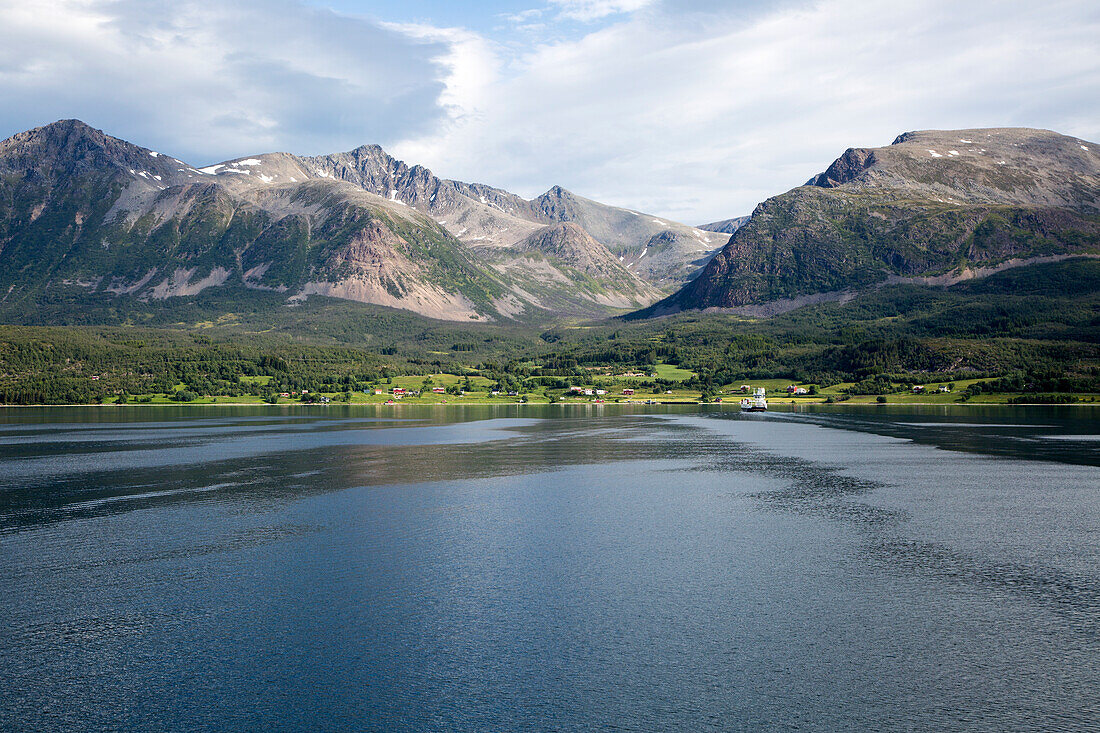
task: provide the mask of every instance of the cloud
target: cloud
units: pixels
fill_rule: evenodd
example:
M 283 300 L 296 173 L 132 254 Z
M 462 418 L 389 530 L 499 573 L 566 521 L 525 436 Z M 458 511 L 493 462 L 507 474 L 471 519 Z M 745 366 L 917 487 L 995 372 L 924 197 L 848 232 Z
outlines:
M 545 8 L 530 8 L 518 12 L 501 14 L 501 17 L 510 22 L 516 24 L 526 24 L 535 21 L 543 16 L 545 12 Z
M 34 3 L 0 1 L 0 127 L 11 132 L 66 117 L 78 117 L 109 132 L 192 161 L 203 162 L 260 150 L 285 149 L 306 153 L 346 149 L 368 141 L 385 143 L 434 130 L 448 114 L 440 102 L 450 44 L 410 35 L 366 19 L 343 16 L 288 0 L 180 0 L 170 3 L 150 3 L 139 0 L 41 0 Z
M 442 176 L 487 182 L 531 197 L 558 183 L 583 195 L 693 223 L 747 213 L 762 199 L 806 181 L 849 146 L 887 145 L 898 133 L 912 129 L 1019 125 L 1051 128 L 1088 139 L 1100 140 L 1100 6 L 1084 0 L 1061 0 L 1040 5 L 1020 0 L 900 0 L 894 3 L 860 0 L 547 0 L 526 12 L 490 16 L 490 32 L 381 21 L 311 7 L 296 0 L 41 0 L 35 3 L 0 0 L 0 126 L 5 135 L 62 117 L 79 117 L 114 134 L 198 164 L 278 149 L 302 153 L 332 152 L 375 141 L 409 162 L 423 163 Z
M 634 12 L 652 4 L 653 0 L 550 0 L 553 5 L 558 6 L 562 17 L 583 22 L 589 22 L 605 18 L 612 15 Z
M 653 6 L 574 39 L 542 42 L 515 54 L 497 56 L 497 80 L 466 105 L 460 97 L 453 103 L 466 111 L 427 136 L 412 136 L 396 149 L 450 177 L 484 180 L 531 196 L 556 183 L 588 196 L 693 222 L 747 213 L 762 199 L 805 181 L 848 147 L 886 145 L 900 132 L 914 129 L 1020 125 L 1050 128 L 1096 140 L 1100 135 L 1100 60 L 1095 40 L 1100 34 L 1100 7 L 1088 2 L 1062 2 L 1042 6 L 1020 1 L 960 3 L 936 0 L 883 3 L 867 0 L 824 0 L 814 3 L 789 2 L 772 9 L 757 3 L 710 4 L 695 0 L 678 0 Z M 587 2 L 593 13 L 607 5 Z

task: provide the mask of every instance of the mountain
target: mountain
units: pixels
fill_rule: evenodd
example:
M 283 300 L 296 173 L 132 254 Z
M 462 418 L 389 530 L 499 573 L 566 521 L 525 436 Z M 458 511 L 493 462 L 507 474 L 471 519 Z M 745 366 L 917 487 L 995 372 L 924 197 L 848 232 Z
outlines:
M 291 306 L 315 294 L 391 307 L 446 320 L 538 319 L 560 315 L 605 315 L 615 309 L 643 306 L 661 296 L 657 289 L 628 270 L 606 248 L 572 223 L 556 250 L 546 221 L 534 220 L 530 202 L 493 188 L 438 179 L 423 167 L 404 165 L 374 145 L 331 156 L 303 157 L 281 152 L 237 159 L 201 168 L 110 136 L 76 120 L 65 120 L 0 141 L 0 317 L 18 322 L 61 302 L 78 309 L 92 303 L 117 311 L 134 302 L 151 304 L 200 295 L 223 294 L 239 304 L 263 293 Z M 532 271 L 517 264 L 541 257 L 553 268 L 553 287 L 532 293 Z M 537 242 L 551 241 L 541 253 Z
M 530 202 L 534 219 L 545 223 L 570 222 L 578 224 L 594 239 L 603 244 L 638 276 L 659 286 L 667 286 L 690 279 L 717 249 L 727 242 L 727 237 L 640 212 L 606 205 L 577 195 L 560 187 L 556 186 Z
M 599 314 L 600 307 L 622 309 L 657 300 L 661 294 L 654 286 L 639 278 L 575 222 L 564 222 L 539 229 L 518 243 L 506 248 L 483 245 L 477 249 L 484 260 L 491 263 L 504 278 L 522 288 L 525 299 L 551 310 L 591 316 Z M 589 301 L 588 308 L 579 307 L 582 299 Z
M 887 147 L 849 149 L 826 170 L 801 187 L 764 201 L 693 281 L 674 294 L 637 314 L 639 318 L 693 309 L 738 308 L 747 313 L 766 315 L 809 303 L 844 299 L 856 292 L 888 283 L 949 284 L 1012 267 L 1073 257 L 1100 255 L 1100 145 L 1049 131 L 1017 128 L 906 132 Z
M 288 303 L 316 293 L 403 308 L 434 317 L 456 319 L 500 316 L 494 302 L 506 297 L 509 289 L 470 256 L 465 247 L 429 218 L 349 184 L 331 180 L 294 182 L 260 188 L 224 185 L 221 177 L 106 135 L 72 119 L 23 133 L 0 143 L 0 297 L 9 312 L 66 291 L 156 301 L 232 286 L 285 293 Z M 245 170 L 251 161 L 240 161 L 234 170 Z M 252 177 L 243 171 L 232 178 Z
M 728 239 L 720 233 L 709 232 L 655 216 L 590 200 L 556 186 L 532 200 L 483 184 L 440 179 L 419 164 L 411 167 L 387 154 L 378 145 L 367 145 L 345 153 L 311 157 L 302 157 L 279 153 L 227 161 L 201 169 L 239 189 L 288 182 L 324 179 L 346 181 L 389 200 L 416 209 L 437 221 L 459 240 L 471 245 L 510 247 L 548 224 L 574 223 L 616 255 L 640 277 L 660 287 L 671 288 L 689 279 Z
M 749 220 L 750 216 L 741 216 L 701 225 L 698 228 L 703 230 L 721 233 L 732 234 L 745 223 Z

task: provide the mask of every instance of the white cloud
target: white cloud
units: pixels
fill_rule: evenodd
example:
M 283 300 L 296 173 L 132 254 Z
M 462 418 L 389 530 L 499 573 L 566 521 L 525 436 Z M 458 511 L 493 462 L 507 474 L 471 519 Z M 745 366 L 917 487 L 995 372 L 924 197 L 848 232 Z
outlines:
M 525 10 L 514 13 L 506 13 L 500 16 L 512 23 L 521 24 L 530 23 L 542 17 L 545 11 L 543 8 L 530 8 Z
M 441 28 L 420 24 L 384 24 L 389 28 L 396 30 L 412 38 L 434 43 L 446 49 L 432 60 L 441 71 L 439 79 L 443 87 L 438 97 L 438 104 L 447 114 L 449 120 L 459 122 L 487 101 L 492 89 L 499 81 L 498 49 L 482 36 L 459 28 Z
M 588 22 L 598 20 L 613 15 L 634 12 L 652 4 L 654 0 L 549 0 L 552 4 L 560 7 L 562 16 L 570 19 Z
M 498 50 L 495 82 L 471 101 L 454 100 L 466 113 L 430 135 L 411 137 L 397 149 L 450 177 L 484 180 L 532 196 L 555 182 L 586 196 L 693 222 L 742 214 L 767 197 L 803 182 L 850 146 L 886 145 L 899 133 L 910 129 L 1016 125 L 1048 127 L 1090 139 L 1100 138 L 1100 60 L 1095 39 L 1100 36 L 1100 10 L 1092 3 L 977 2 L 962 4 L 940 0 L 882 3 L 869 0 L 823 0 L 812 5 L 788 4 L 778 11 L 746 13 L 745 7 L 690 16 L 657 6 L 574 40 L 542 43 L 511 57 Z
M 150 3 L 139 0 L 38 0 L 34 3 L 0 0 L 0 126 L 11 132 L 66 117 L 78 117 L 109 132 L 199 163 L 273 149 L 316 152 L 344 149 L 369 141 L 385 142 L 434 129 L 446 115 L 440 106 L 441 76 L 450 72 L 436 61 L 445 57 L 451 45 L 411 36 L 366 19 L 343 16 L 288 0 L 180 0 L 170 3 Z
M 1048 127 L 1091 140 L 1100 139 L 1100 5 L 1082 0 L 1056 2 L 912 0 L 884 3 L 867 0 L 784 0 L 778 4 L 744 0 L 559 0 L 519 16 L 492 38 L 467 30 L 418 24 L 391 24 L 310 8 L 295 0 L 189 0 L 155 4 L 139 0 L 0 0 L 0 125 L 7 134 L 62 117 L 79 117 L 117 135 L 198 164 L 279 149 L 302 153 L 331 152 L 373 141 L 446 177 L 489 182 L 531 197 L 557 183 L 586 196 L 692 223 L 747 213 L 758 201 L 805 181 L 849 146 L 882 145 L 909 129 L 1015 125 Z

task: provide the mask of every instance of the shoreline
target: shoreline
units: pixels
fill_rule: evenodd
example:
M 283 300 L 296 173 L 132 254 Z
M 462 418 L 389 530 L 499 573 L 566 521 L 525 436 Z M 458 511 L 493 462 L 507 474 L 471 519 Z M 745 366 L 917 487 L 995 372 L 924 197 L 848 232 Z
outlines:
M 83 408 L 188 407 L 250 407 L 273 408 L 298 407 L 320 408 L 343 407 L 397 407 L 401 406 L 422 407 L 501 406 L 615 406 L 646 407 L 688 405 L 741 409 L 737 402 L 722 403 L 679 401 L 659 402 L 532 402 L 467 402 L 435 403 L 330 403 L 326 404 L 291 402 L 273 404 L 250 402 L 207 402 L 103 403 L 40 404 L 24 405 L 0 404 L 0 409 Z M 984 402 L 971 400 L 964 402 L 889 402 L 885 403 L 840 401 L 829 403 L 822 400 L 812 402 L 778 403 L 766 411 L 777 411 L 781 408 L 809 406 L 892 407 L 903 406 L 942 407 L 994 406 L 1001 407 L 1100 407 L 1100 400 L 1093 402 L 1059 403 L 1032 403 L 1010 404 L 1006 402 Z

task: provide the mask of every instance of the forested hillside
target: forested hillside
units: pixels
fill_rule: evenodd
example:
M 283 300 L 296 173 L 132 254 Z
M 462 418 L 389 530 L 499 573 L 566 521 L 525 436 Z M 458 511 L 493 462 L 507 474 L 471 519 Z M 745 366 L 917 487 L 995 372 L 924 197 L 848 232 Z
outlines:
M 1086 259 L 1008 271 L 947 289 L 908 285 L 887 286 L 845 303 L 822 303 L 768 319 L 724 314 L 688 314 L 648 321 L 616 321 L 556 326 L 542 331 L 491 324 L 458 325 L 423 319 L 407 313 L 319 298 L 272 319 L 270 312 L 238 313 L 223 321 L 208 320 L 200 299 L 173 316 L 200 319 L 146 326 L 0 327 L 0 401 L 17 404 L 117 401 L 120 395 L 178 394 L 267 397 L 274 393 L 366 391 L 400 375 L 448 374 L 481 378 L 506 390 L 552 399 L 570 386 L 617 374 L 656 375 L 626 380 L 656 395 L 672 389 L 693 391 L 693 400 L 751 380 L 783 379 L 824 388 L 839 385 L 852 394 L 889 393 L 908 383 L 1001 378 L 1000 387 L 1016 393 L 1065 392 L 1100 394 L 1100 262 Z M 223 304 L 208 304 L 217 313 Z

